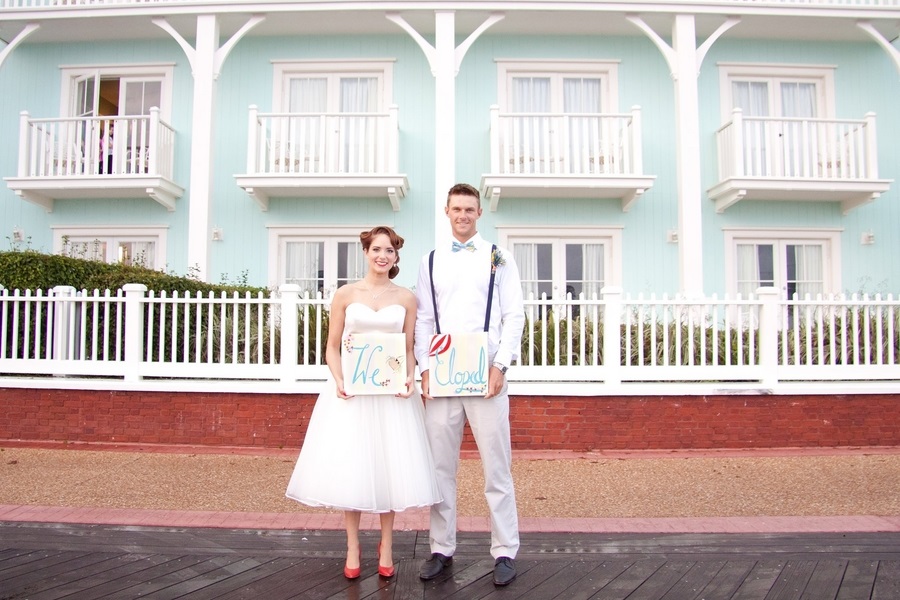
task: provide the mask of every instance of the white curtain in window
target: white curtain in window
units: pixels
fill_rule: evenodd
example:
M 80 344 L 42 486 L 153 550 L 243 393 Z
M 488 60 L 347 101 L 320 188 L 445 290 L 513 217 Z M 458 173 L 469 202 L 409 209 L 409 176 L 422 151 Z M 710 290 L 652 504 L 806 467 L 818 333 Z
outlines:
M 314 113 L 325 112 L 327 108 L 327 79 L 323 78 L 299 77 L 290 79 L 289 92 L 288 111 L 294 113 L 300 112 L 305 113 L 310 112 Z
M 286 242 L 285 247 L 285 282 L 298 284 L 301 288 L 301 294 L 308 292 L 312 295 L 318 292 L 319 282 L 319 274 L 322 269 L 320 261 L 320 251 L 322 244 L 318 242 Z
M 817 151 L 818 143 L 818 128 L 813 122 L 792 120 L 783 122 L 781 133 L 784 156 L 783 164 L 785 176 L 800 176 L 812 174 L 813 162 L 818 163 Z M 810 83 L 792 82 L 782 82 L 780 86 L 781 96 L 781 115 L 786 118 L 810 119 L 816 117 L 816 86 Z
M 317 164 L 315 157 L 322 144 L 326 129 L 320 115 L 327 110 L 327 78 L 296 77 L 289 80 L 287 108 L 290 113 L 303 113 L 303 116 L 274 119 L 272 123 L 272 149 L 281 169 L 292 171 L 313 171 Z
M 350 283 L 362 279 L 365 274 L 366 268 L 365 257 L 363 253 L 361 242 L 346 242 L 347 251 L 345 269 L 346 282 L 338 282 L 341 283 Z
M 549 77 L 513 77 L 510 103 L 510 112 L 549 112 L 551 108 L 551 81 Z
M 537 280 L 538 274 L 537 245 L 526 243 L 518 243 L 513 245 L 513 254 L 515 262 L 518 267 L 523 288 L 523 294 L 526 299 L 532 297 L 537 298 L 539 288 Z
M 769 141 L 766 128 L 766 122 L 757 120 L 745 120 L 743 129 L 744 143 L 744 166 L 745 174 L 749 176 L 765 176 L 771 172 L 771 167 L 768 163 L 769 157 L 768 147 Z M 732 85 L 733 107 L 742 109 L 744 117 L 763 117 L 770 116 L 769 101 L 769 88 L 767 82 L 742 81 L 734 81 Z
M 361 116 L 347 116 L 341 118 L 340 126 L 343 154 L 340 161 L 342 171 L 349 173 L 371 173 L 376 171 L 377 125 L 373 117 Z M 377 86 L 378 80 L 373 77 L 345 77 L 340 79 L 340 112 L 345 113 L 361 113 L 376 112 L 378 108 Z
M 150 241 L 146 242 L 135 242 L 131 243 L 131 264 L 139 265 L 151 269 L 155 269 L 155 242 Z
M 563 108 L 565 113 L 602 113 L 601 80 L 597 78 L 565 78 L 563 82 Z
M 759 278 L 759 268 L 757 246 L 754 244 L 738 244 L 736 249 L 737 259 L 737 291 L 744 299 L 753 294 L 760 285 Z
M 601 290 L 604 284 L 605 275 L 604 272 L 604 245 L 600 244 L 583 244 L 583 286 L 582 288 L 585 298 L 592 299 L 595 295 L 599 299 Z
M 505 147 L 503 155 L 508 157 L 510 171 L 516 173 L 531 173 L 541 169 L 550 169 L 550 163 L 545 153 L 553 154 L 555 145 L 553 139 L 547 139 L 546 133 L 552 129 L 545 116 L 512 116 L 508 122 L 508 127 L 503 134 Z M 514 77 L 512 81 L 512 87 L 510 101 L 510 113 L 547 113 L 551 111 L 551 80 L 547 77 Z
M 814 298 L 818 294 L 824 292 L 824 276 L 822 247 L 818 245 L 795 245 L 788 248 L 794 252 L 796 269 L 796 291 L 802 299 L 807 294 Z

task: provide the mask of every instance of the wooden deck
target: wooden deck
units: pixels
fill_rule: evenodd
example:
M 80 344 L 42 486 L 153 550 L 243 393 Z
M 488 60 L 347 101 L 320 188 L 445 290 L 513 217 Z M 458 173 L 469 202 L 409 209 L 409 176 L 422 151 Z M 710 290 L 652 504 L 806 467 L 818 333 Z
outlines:
M 417 577 L 419 562 L 429 554 L 427 532 L 399 531 L 395 540 L 396 577 L 388 582 L 376 576 L 376 531 L 364 531 L 363 577 L 351 583 L 342 576 L 344 536 L 342 531 L 326 531 L 183 528 L 0 522 L 0 600 L 95 599 L 99 598 L 208 599 L 429 599 L 519 598 L 524 599 L 638 599 L 900 600 L 900 533 L 718 534 L 620 534 L 526 533 L 518 559 L 519 578 L 507 588 L 495 588 L 491 580 L 493 562 L 488 553 L 489 533 L 462 534 L 452 569 L 435 581 L 424 583 Z

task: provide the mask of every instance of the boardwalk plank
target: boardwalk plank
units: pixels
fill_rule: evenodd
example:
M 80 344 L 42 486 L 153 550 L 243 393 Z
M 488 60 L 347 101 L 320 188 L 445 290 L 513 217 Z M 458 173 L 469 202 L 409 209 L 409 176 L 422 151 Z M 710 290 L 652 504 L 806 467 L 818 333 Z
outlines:
M 632 595 L 628 596 L 629 600 L 655 600 L 670 590 L 696 563 L 683 561 L 667 561 L 642 584 L 638 587 Z
M 666 564 L 666 560 L 661 558 L 654 558 L 638 560 L 629 567 L 592 597 L 598 600 L 620 600 L 630 596 L 636 590 L 650 577 Z
M 736 592 L 743 584 L 756 565 L 756 561 L 750 560 L 728 560 L 723 567 L 702 590 L 698 596 L 704 600 L 729 600 L 733 598 Z
M 161 590 L 153 594 L 154 600 L 172 600 L 184 597 L 198 600 L 217 599 L 226 594 L 241 590 L 256 581 L 268 579 L 271 575 L 281 572 L 292 564 L 296 563 L 298 559 L 286 558 L 263 559 L 257 558 L 248 558 L 236 563 L 230 563 L 214 570 L 196 576 Z M 257 596 L 243 596 L 247 598 L 261 598 Z
M 452 567 L 446 570 L 436 578 L 425 583 L 425 597 L 431 600 L 465 600 L 469 598 L 479 598 L 491 592 L 494 585 L 490 579 L 493 569 L 493 560 L 468 560 L 455 556 Z
M 268 600 L 277 600 L 283 598 L 289 598 L 297 593 L 297 582 L 302 581 L 306 572 L 310 569 L 309 562 L 317 559 L 311 558 L 284 558 L 282 563 L 283 568 L 268 575 L 261 575 L 257 573 L 258 577 L 236 589 L 226 593 L 221 593 L 215 597 L 219 600 L 239 600 L 245 598 L 264 598 Z M 201 597 L 193 594 L 192 599 Z
M 872 595 L 872 600 L 895 600 L 900 599 L 900 561 L 896 560 L 882 561 L 879 566 Z
M 688 571 L 664 594 L 660 598 L 660 600 L 692 600 L 700 595 L 700 593 L 719 573 L 724 567 L 726 563 L 723 561 L 711 561 L 707 562 L 700 562 L 694 563 Z
M 844 560 L 823 560 L 818 562 L 800 600 L 832 600 L 836 599 L 839 590 L 847 568 L 848 561 Z
M 561 569 L 556 570 L 553 574 L 540 584 L 531 587 L 530 590 L 518 596 L 522 600 L 543 600 L 561 597 L 569 598 L 570 594 L 566 593 L 571 587 L 591 573 L 598 565 L 579 557 L 563 565 Z
M 879 565 L 878 561 L 868 560 L 850 560 L 845 571 L 836 600 L 855 600 L 859 598 L 870 599 Z
M 88 553 L 74 556 L 67 560 L 48 566 L 36 566 L 35 570 L 14 577 L 4 578 L 3 583 L 4 593 L 10 594 L 17 590 L 26 590 L 30 594 L 60 586 L 79 574 L 92 570 L 104 570 L 104 564 L 115 560 L 119 555 L 104 553 Z
M 43 597 L 38 600 L 48 600 L 52 598 L 64 598 L 70 594 L 79 599 L 94 599 L 116 594 L 131 587 L 164 575 L 169 572 L 187 565 L 197 564 L 204 561 L 206 557 L 195 557 L 187 556 L 179 557 L 159 555 L 155 555 L 134 565 L 135 568 L 119 573 L 112 577 L 103 578 L 90 587 L 84 587 L 84 583 L 80 580 L 71 583 L 67 586 L 59 589 L 57 595 Z M 126 597 L 125 593 L 119 597 Z
M 238 556 L 212 556 L 201 562 L 173 571 L 168 572 L 150 581 L 146 581 L 123 590 L 129 597 L 134 598 L 149 596 L 155 599 L 173 593 L 170 588 L 175 588 L 178 593 L 175 597 L 182 596 L 189 592 L 209 585 L 220 580 L 229 578 L 236 574 L 255 567 L 259 565 L 259 561 L 253 558 L 242 558 Z
M 767 600 L 800 600 L 816 566 L 816 562 L 808 560 L 792 560 L 787 562 L 772 587 L 768 595 L 766 596 Z
M 784 561 L 778 560 L 763 560 L 757 562 L 754 567 L 744 580 L 736 592 L 732 597 L 732 600 L 757 600 L 760 598 L 765 598 L 779 576 L 784 567 Z
M 602 562 L 585 576 L 571 585 L 562 597 L 568 600 L 585 600 L 589 598 L 593 598 L 596 593 L 618 577 L 625 571 L 633 566 L 635 561 L 626 559 L 607 559 Z
M 418 565 L 430 554 L 427 532 L 399 531 L 395 533 L 396 576 L 389 581 L 378 577 L 374 550 L 380 534 L 375 530 L 362 532 L 363 572 L 359 580 L 347 581 L 342 572 L 347 540 L 343 531 L 242 530 L 0 522 L 0 599 L 57 600 L 131 599 L 140 594 L 162 600 L 259 600 L 347 598 L 374 600 L 473 600 L 478 598 L 539 600 L 636 599 L 671 600 L 771 600 L 779 599 L 826 600 L 900 600 L 900 533 L 773 534 L 526 534 L 516 562 L 520 575 L 512 585 L 498 589 L 492 582 L 493 559 L 489 555 L 489 533 L 461 533 L 453 566 L 430 583 L 418 580 Z
M 423 600 L 424 596 L 424 582 L 421 581 L 418 576 L 421 560 L 418 558 L 410 558 L 405 560 L 401 560 L 396 566 L 395 581 L 392 590 L 391 600 Z

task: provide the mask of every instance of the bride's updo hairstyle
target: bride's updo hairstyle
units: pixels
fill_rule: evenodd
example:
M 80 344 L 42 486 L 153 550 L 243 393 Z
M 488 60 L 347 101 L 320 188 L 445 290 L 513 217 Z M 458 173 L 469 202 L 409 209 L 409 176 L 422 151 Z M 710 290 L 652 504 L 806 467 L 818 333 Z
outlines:
M 367 252 L 374 238 L 382 234 L 387 235 L 393 248 L 396 252 L 397 260 L 388 273 L 389 280 L 395 278 L 399 272 L 399 265 L 400 258 L 399 251 L 403 246 L 404 242 L 404 238 L 398 235 L 392 228 L 385 226 L 377 226 L 370 230 L 362 232 L 359 237 L 364 251 Z

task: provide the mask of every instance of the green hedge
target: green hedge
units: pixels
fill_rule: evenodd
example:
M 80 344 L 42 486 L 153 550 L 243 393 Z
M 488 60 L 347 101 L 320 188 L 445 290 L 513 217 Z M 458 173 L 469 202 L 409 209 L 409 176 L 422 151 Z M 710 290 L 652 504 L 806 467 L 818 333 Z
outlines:
M 255 294 L 261 290 L 268 297 L 268 289 L 237 285 L 208 284 L 189 277 L 181 277 L 141 267 L 111 264 L 59 255 L 50 255 L 27 250 L 0 252 L 0 284 L 10 290 L 48 290 L 59 285 L 71 286 L 79 290 L 117 290 L 128 283 L 145 284 L 149 290 L 173 292 L 212 292 L 219 293 L 224 291 L 230 294 L 236 291 L 242 294 L 248 291 Z

